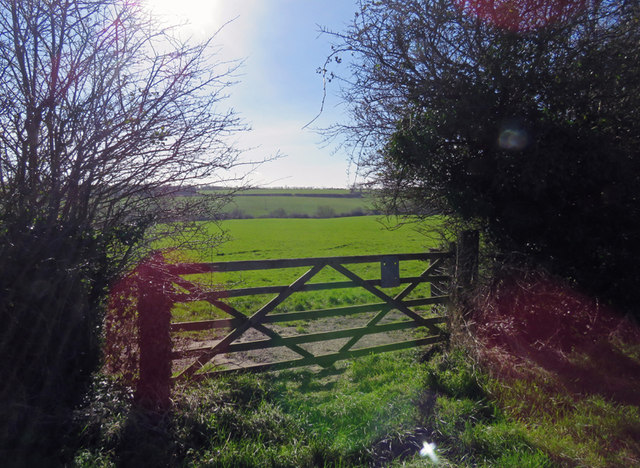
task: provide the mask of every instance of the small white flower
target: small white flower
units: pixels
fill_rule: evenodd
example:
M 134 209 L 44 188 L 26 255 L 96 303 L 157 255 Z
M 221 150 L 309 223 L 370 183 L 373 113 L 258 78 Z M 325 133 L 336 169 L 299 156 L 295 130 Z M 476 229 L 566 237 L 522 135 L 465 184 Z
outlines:
M 420 451 L 420 455 L 423 457 L 428 457 L 432 462 L 437 464 L 438 462 L 438 457 L 435 451 L 436 446 L 435 443 L 430 443 L 425 441 L 424 443 L 423 441 L 423 447 Z

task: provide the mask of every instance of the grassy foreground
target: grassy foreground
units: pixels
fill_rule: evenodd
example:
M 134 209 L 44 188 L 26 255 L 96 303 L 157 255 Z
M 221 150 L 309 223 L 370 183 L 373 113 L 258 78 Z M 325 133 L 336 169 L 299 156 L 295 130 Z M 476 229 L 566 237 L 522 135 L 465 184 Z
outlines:
M 75 466 L 91 467 L 140 466 L 291 467 L 319 466 L 494 467 L 599 467 L 638 466 L 640 419 L 638 406 L 591 394 L 580 395 L 557 386 L 559 377 L 551 375 L 503 378 L 489 377 L 463 349 L 445 351 L 437 349 L 428 353 L 398 352 L 341 363 L 321 373 L 306 370 L 257 375 L 229 376 L 176 390 L 174 410 L 163 415 L 151 415 L 132 408 L 130 394 L 106 380 L 98 381 L 89 407 L 78 414 L 74 425 L 81 431 L 71 446 Z M 438 464 L 419 453 L 425 442 L 434 443 Z
M 115 387 L 104 381 L 96 385 L 92 410 L 81 417 L 83 429 L 74 460 L 75 466 L 217 466 L 240 467 L 373 466 L 434 466 L 433 461 L 418 454 L 424 442 L 435 442 L 439 466 L 551 466 L 550 459 L 532 443 L 521 424 L 509 422 L 497 407 L 488 400 L 467 357 L 460 350 L 449 354 L 433 353 L 429 362 L 422 364 L 414 351 L 365 358 L 342 364 L 321 373 L 302 371 L 260 375 L 242 375 L 211 380 L 200 385 L 177 389 L 175 407 L 172 412 L 155 417 L 133 409 L 126 393 L 115 399 Z

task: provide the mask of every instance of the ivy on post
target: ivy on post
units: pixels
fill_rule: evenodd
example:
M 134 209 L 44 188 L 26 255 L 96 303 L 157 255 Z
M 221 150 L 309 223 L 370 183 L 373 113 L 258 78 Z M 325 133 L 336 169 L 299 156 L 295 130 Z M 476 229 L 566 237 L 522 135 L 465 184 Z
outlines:
M 138 293 L 138 339 L 140 356 L 139 361 L 139 377 L 135 394 L 135 400 L 138 405 L 149 410 L 165 410 L 170 407 L 171 379 L 171 353 L 172 347 L 170 335 L 170 323 L 172 302 L 170 292 L 172 286 L 162 254 L 158 252 L 137 268 Z

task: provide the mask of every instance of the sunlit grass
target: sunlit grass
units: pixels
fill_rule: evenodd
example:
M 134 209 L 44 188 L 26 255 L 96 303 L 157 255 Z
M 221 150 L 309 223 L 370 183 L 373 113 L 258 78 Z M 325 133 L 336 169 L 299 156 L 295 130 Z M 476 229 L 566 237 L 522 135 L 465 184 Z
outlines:
M 182 251 L 176 256 L 185 261 L 229 261 L 274 258 L 294 258 L 375 254 L 424 252 L 439 246 L 439 239 L 435 231 L 441 226 L 441 218 L 435 217 L 429 222 L 435 233 L 432 237 L 426 237 L 416 231 L 415 226 L 406 225 L 390 232 L 376 217 L 361 217 L 317 220 L 266 219 L 256 220 L 229 220 L 221 226 L 228 231 L 231 240 L 214 251 L 198 250 Z M 287 286 L 306 272 L 309 268 L 287 268 L 283 269 L 189 275 L 184 277 L 208 290 L 217 290 L 267 286 Z M 379 298 L 361 288 L 354 288 L 295 293 L 274 310 L 275 314 L 342 307 L 353 305 L 380 302 Z M 202 301 L 186 303 L 176 303 L 172 309 L 173 322 L 181 322 L 229 318 L 213 305 Z M 250 316 L 275 297 L 275 293 L 223 299 L 230 305 L 244 315 Z M 364 279 L 375 279 L 380 277 L 380 263 L 346 265 L 349 269 Z M 423 261 L 401 262 L 401 277 L 418 276 L 429 265 Z M 308 283 L 332 282 L 348 280 L 343 275 L 329 267 L 325 268 Z M 430 285 L 424 284 L 415 289 L 409 298 L 413 299 L 430 296 Z M 204 338 L 206 334 L 197 332 L 180 333 L 181 337 Z M 385 289 L 386 293 L 392 296 L 401 291 L 402 287 Z M 297 323 L 296 330 L 300 333 L 307 333 L 306 324 Z M 210 229 L 218 229 L 212 222 L 204 226 Z
M 412 353 L 404 352 L 385 358 L 374 356 L 351 363 L 344 363 L 320 373 L 307 370 L 258 375 L 240 375 L 216 378 L 200 384 L 192 384 L 175 390 L 175 410 L 154 423 L 124 404 L 116 408 L 95 407 L 85 422 L 85 436 L 91 436 L 94 444 L 77 451 L 76 461 L 79 466 L 106 466 L 119 460 L 164 463 L 172 459 L 181 466 L 366 466 L 370 457 L 367 449 L 387 434 L 411 429 L 419 418 L 416 402 L 422 392 L 420 375 L 424 366 L 416 362 Z
M 256 467 L 279 466 L 403 466 L 414 467 L 437 466 L 420 452 L 426 442 L 433 449 L 441 467 L 552 467 L 563 460 L 549 456 L 567 440 L 564 433 L 532 428 L 528 422 L 515 419 L 493 401 L 488 392 L 496 382 L 476 370 L 472 361 L 463 350 L 430 352 L 426 362 L 422 362 L 423 352 L 412 350 L 365 357 L 354 361 L 341 362 L 321 372 L 308 369 L 266 374 L 245 374 L 224 376 L 175 388 L 173 411 L 158 418 L 130 407 L 130 397 L 120 394 L 108 385 L 98 386 L 89 409 L 79 413 L 77 424 L 83 428 L 75 458 L 76 466 L 133 466 L 137 463 L 147 466 L 231 466 Z M 609 406 L 600 403 L 600 409 L 592 415 L 591 425 L 608 421 Z M 609 426 L 621 415 L 619 411 L 612 414 Z M 584 467 L 594 460 L 585 458 Z
M 262 219 L 228 220 L 221 223 L 219 228 L 215 223 L 205 222 L 201 223 L 209 234 L 218 234 L 220 227 L 228 233 L 229 240 L 221 244 L 184 251 L 183 255 L 192 260 L 209 262 L 220 261 L 355 255 L 420 252 L 424 252 L 440 246 L 441 239 L 437 231 L 441 228 L 443 219 L 437 216 L 432 217 L 422 228 L 431 228 L 434 235 L 427 235 L 417 230 L 417 225 L 407 224 L 392 230 L 388 229 L 388 224 L 394 221 L 376 216 L 364 216 L 360 217 L 320 219 Z M 154 248 L 172 247 L 171 243 L 157 243 Z
M 442 219 L 434 216 L 429 222 L 434 235 L 426 236 L 416 230 L 417 226 L 406 225 L 394 230 L 388 230 L 378 217 L 357 217 L 333 219 L 276 219 L 230 220 L 222 223 L 222 228 L 228 232 L 230 240 L 217 247 L 209 249 L 185 250 L 172 253 L 172 259 L 205 262 L 220 262 L 246 260 L 364 255 L 373 254 L 418 253 L 439 247 L 442 241 L 437 231 L 441 227 Z M 287 286 L 308 270 L 304 268 L 288 268 L 284 269 L 190 275 L 185 278 L 208 289 L 228 289 L 263 286 Z M 339 305 L 350 305 L 372 300 L 371 294 L 359 288 L 311 293 L 297 293 L 281 306 L 281 311 L 316 309 Z M 248 298 L 233 298 L 228 301 L 239 310 L 253 311 L 270 298 L 263 296 Z M 348 265 L 348 268 L 365 279 L 380 278 L 380 263 Z M 329 267 L 325 267 L 309 283 L 343 281 L 345 277 Z M 420 274 L 427 265 L 422 261 L 401 262 L 401 276 L 414 276 Z M 425 297 L 429 295 L 429 285 L 417 288 L 412 297 Z M 205 228 L 215 231 L 219 228 L 213 223 L 204 223 Z M 172 247 L 169 243 L 157 243 L 156 248 Z M 397 293 L 400 289 L 388 289 L 389 294 Z M 206 307 L 199 309 L 206 315 Z

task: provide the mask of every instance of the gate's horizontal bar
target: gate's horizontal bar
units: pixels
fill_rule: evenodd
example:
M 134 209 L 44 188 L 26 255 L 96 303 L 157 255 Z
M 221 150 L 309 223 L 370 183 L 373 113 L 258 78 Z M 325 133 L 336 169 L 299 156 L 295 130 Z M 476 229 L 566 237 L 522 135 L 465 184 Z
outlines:
M 421 260 L 426 261 L 453 257 L 453 252 L 425 252 L 423 253 L 393 254 L 377 255 L 333 257 L 300 258 L 290 259 L 255 260 L 223 262 L 207 263 L 187 263 L 167 265 L 168 272 L 175 275 L 205 273 L 206 272 L 225 272 L 255 270 L 287 268 L 316 266 L 333 263 L 346 264 L 380 262 L 383 257 L 391 256 L 396 257 L 399 261 L 414 260 Z
M 389 307 L 388 303 L 379 302 L 381 303 L 359 305 L 361 306 L 351 306 L 336 308 L 285 313 L 279 314 L 275 314 L 266 316 L 262 323 L 277 323 L 298 320 L 311 320 L 339 316 L 343 316 L 374 311 L 377 311 L 384 307 Z M 428 305 L 445 304 L 449 303 L 449 296 L 437 296 L 419 299 L 407 300 L 402 301 L 407 307 L 416 307 Z
M 365 327 L 337 330 L 289 337 L 277 339 L 259 340 L 241 343 L 234 343 L 230 345 L 224 353 L 229 354 L 235 352 L 246 351 L 310 343 L 346 338 L 350 338 L 356 336 L 364 336 L 374 334 L 385 333 L 419 327 L 425 325 L 412 321 L 403 321 L 369 327 Z M 172 352 L 172 359 L 177 359 L 197 355 L 212 348 L 211 346 Z M 434 317 L 424 321 L 430 324 L 443 323 L 446 319 L 443 317 Z
M 341 360 L 350 359 L 363 356 L 385 352 L 393 351 L 442 342 L 448 338 L 444 334 L 442 335 L 372 347 L 352 350 L 346 352 L 329 354 L 310 358 L 305 358 L 287 361 L 283 361 L 274 363 L 260 364 L 234 369 L 228 369 L 192 375 L 190 378 L 195 379 L 200 379 L 228 373 L 271 371 L 289 369 L 303 366 L 329 364 Z
M 238 297 L 262 294 L 279 294 L 290 286 L 280 285 L 282 286 L 270 286 L 214 291 L 203 294 L 201 293 L 189 294 L 177 293 L 170 296 L 174 302 L 189 302 L 205 300 L 209 298 L 217 299 L 221 298 Z M 361 286 L 351 281 L 342 281 L 338 282 L 314 283 L 307 284 L 300 288 L 300 292 L 307 292 L 337 289 L 360 288 Z M 399 279 L 399 284 L 407 284 L 415 282 L 425 283 L 447 281 L 452 278 L 448 275 L 431 275 L 423 277 L 405 277 Z M 371 286 L 380 286 L 382 280 L 377 279 L 364 281 Z
M 325 309 L 311 310 L 269 315 L 265 316 L 261 323 L 276 323 L 300 320 L 314 320 L 324 318 L 339 316 L 345 316 L 375 311 L 379 310 L 383 307 L 388 307 L 388 303 L 380 303 Z M 198 331 L 211 329 L 228 328 L 235 328 L 244 321 L 240 319 L 218 319 L 212 320 L 174 323 L 170 325 L 171 332 L 190 331 Z M 426 298 L 402 301 L 409 307 L 415 307 L 427 305 L 442 304 L 446 304 L 449 300 L 449 296 L 438 296 Z

